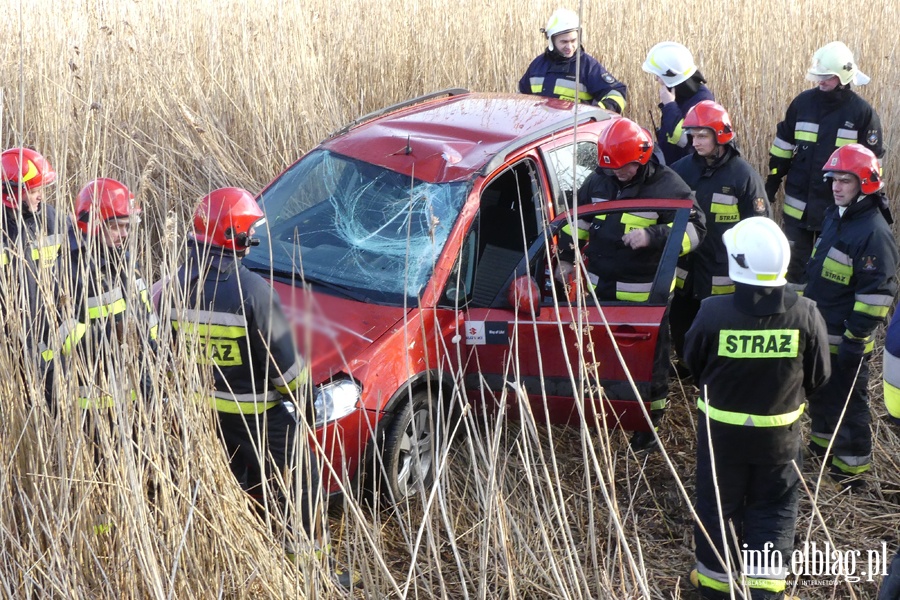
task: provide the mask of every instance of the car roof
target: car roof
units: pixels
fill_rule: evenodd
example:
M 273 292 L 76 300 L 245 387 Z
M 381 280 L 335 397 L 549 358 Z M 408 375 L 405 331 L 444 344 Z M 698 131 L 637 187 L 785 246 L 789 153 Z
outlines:
M 490 164 L 502 164 L 509 152 L 571 127 L 575 113 L 575 103 L 537 96 L 514 94 L 462 93 L 418 103 L 414 100 L 401 104 L 398 110 L 363 117 L 361 125 L 353 123 L 320 145 L 326 149 L 432 183 L 466 180 Z M 611 119 L 607 110 L 587 105 L 579 105 L 578 121 Z

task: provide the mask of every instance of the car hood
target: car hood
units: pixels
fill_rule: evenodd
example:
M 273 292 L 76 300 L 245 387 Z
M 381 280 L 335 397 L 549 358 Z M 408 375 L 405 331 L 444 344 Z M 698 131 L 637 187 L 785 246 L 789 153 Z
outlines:
M 376 342 L 386 333 L 401 325 L 410 309 L 369 304 L 313 291 L 302 287 L 275 282 L 273 286 L 279 297 L 286 316 L 294 330 L 296 341 L 303 356 L 311 357 L 311 373 L 313 383 L 317 385 L 339 372 L 350 373 L 369 361 Z

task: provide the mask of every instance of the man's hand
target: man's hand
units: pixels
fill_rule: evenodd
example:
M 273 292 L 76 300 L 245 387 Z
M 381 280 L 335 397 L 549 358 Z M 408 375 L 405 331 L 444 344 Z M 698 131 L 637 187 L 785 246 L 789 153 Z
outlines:
M 633 249 L 638 249 L 648 247 L 650 243 L 650 236 L 646 229 L 640 228 L 642 229 L 634 229 L 624 235 L 622 238 L 623 243 Z
M 559 261 L 556 267 L 554 277 L 560 283 L 567 286 L 573 278 L 574 272 L 574 266 L 572 263 L 565 261 Z
M 675 101 L 676 98 L 674 92 L 666 86 L 660 83 L 659 89 L 659 93 L 660 103 L 664 104 L 664 105 Z

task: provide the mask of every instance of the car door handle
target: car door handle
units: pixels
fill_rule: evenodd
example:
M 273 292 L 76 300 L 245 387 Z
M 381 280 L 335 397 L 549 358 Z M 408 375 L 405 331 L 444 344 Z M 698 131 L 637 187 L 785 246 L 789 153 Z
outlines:
M 651 338 L 651 334 L 646 332 L 627 332 L 613 331 L 613 337 L 619 340 L 636 341 L 640 341 L 647 340 Z

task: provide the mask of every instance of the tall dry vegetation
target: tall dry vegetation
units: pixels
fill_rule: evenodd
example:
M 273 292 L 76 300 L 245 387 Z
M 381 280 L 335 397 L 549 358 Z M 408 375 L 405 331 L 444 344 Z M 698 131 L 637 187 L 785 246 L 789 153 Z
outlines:
M 196 198 L 217 186 L 238 185 L 255 191 L 333 129 L 370 110 L 436 89 L 459 86 L 486 91 L 513 91 L 524 67 L 544 46 L 538 29 L 558 3 L 485 1 L 297 2 L 220 0 L 205 3 L 48 0 L 31 6 L 8 2 L 0 52 L 2 146 L 33 145 L 52 161 L 61 177 L 47 199 L 65 214 L 82 183 L 103 174 L 131 185 L 144 208 L 146 222 L 134 248 L 152 280 L 172 272 L 180 257 L 187 216 Z M 690 390 L 672 389 L 676 402 L 663 436 L 672 453 L 671 469 L 658 454 L 643 461 L 625 453 L 622 437 L 587 424 L 579 431 L 509 424 L 501 416 L 463 422 L 468 435 L 446 454 L 438 492 L 392 512 L 376 512 L 350 501 L 331 527 L 342 556 L 364 574 L 369 596 L 557 598 L 680 597 L 679 579 L 692 565 L 689 504 L 692 458 Z M 0 383 L 0 486 L 8 500 L 0 505 L 0 594 L 4 597 L 331 597 L 339 594 L 316 564 L 288 565 L 277 541 L 252 513 L 230 475 L 206 414 L 185 398 L 202 384 L 192 370 L 179 370 L 167 381 L 158 368 L 157 390 L 171 401 L 123 415 L 122 425 L 97 433 L 105 470 L 98 472 L 77 411 L 42 412 L 33 380 L 10 375 Z M 791 97 L 809 85 L 802 78 L 814 48 L 838 38 L 854 49 L 873 82 L 860 91 L 881 113 L 888 152 L 884 170 L 890 192 L 900 189 L 895 150 L 900 103 L 896 82 L 898 4 L 873 1 L 856 10 L 834 0 L 700 3 L 677 0 L 584 2 L 585 47 L 630 87 L 627 115 L 648 126 L 657 101 L 655 84 L 639 67 L 648 48 L 658 41 L 675 38 L 691 47 L 720 102 L 730 110 L 745 154 L 762 170 L 774 128 Z M 802 507 L 801 539 L 823 540 L 825 527 L 842 548 L 897 547 L 897 437 L 876 422 L 875 490 L 859 498 L 824 488 L 816 503 L 825 520 L 813 519 L 808 498 Z M 809 597 L 868 597 L 875 584 L 803 591 Z M 0 356 L 3 372 L 21 373 L 23 360 L 12 344 Z M 118 523 L 113 535 L 95 537 L 90 526 L 103 513 Z M 134 420 L 143 434 L 136 445 L 123 443 Z M 7 313 L 9 331 L 20 332 L 28 323 Z

